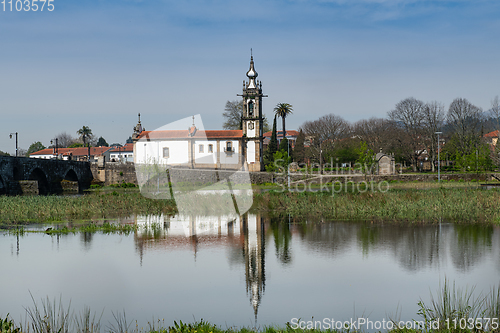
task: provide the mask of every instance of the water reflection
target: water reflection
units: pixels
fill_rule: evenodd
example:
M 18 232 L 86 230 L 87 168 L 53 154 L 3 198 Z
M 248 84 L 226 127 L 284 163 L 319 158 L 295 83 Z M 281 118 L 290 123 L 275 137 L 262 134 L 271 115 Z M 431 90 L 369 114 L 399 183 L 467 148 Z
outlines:
M 427 295 L 429 289 L 435 290 L 446 274 L 451 280 L 466 278 L 468 284 L 482 283 L 481 288 L 497 285 L 500 271 L 500 228 L 480 225 L 470 226 L 443 223 L 434 225 L 411 225 L 331 222 L 314 220 L 298 221 L 291 218 L 271 218 L 257 214 L 217 216 L 182 215 L 136 216 L 115 222 L 138 225 L 134 235 L 72 234 L 63 235 L 31 234 L 11 236 L 8 242 L 0 243 L 0 253 L 10 253 L 13 260 L 4 260 L 8 271 L 20 274 L 4 285 L 20 284 L 5 291 L 22 290 L 39 290 L 52 296 L 62 292 L 66 296 L 79 299 L 99 294 L 98 307 L 106 303 L 107 309 L 119 309 L 108 303 L 116 300 L 116 304 L 141 304 L 141 309 L 133 308 L 132 313 L 143 311 L 149 316 L 163 310 L 177 320 L 188 310 L 199 317 L 211 314 L 215 324 L 224 324 L 229 312 L 238 317 L 228 324 L 249 325 L 248 319 L 270 324 L 284 324 L 294 316 L 300 317 L 330 315 L 343 319 L 353 315 L 352 304 L 362 307 L 360 311 L 394 311 L 401 301 L 411 320 L 419 310 L 414 308 L 419 297 Z M 76 297 L 73 282 L 83 275 L 89 286 Z M 48 277 L 44 279 L 23 280 L 32 269 Z M 52 292 L 44 286 L 57 275 Z M 133 294 L 127 302 L 123 298 L 125 287 Z M 66 291 L 60 291 L 65 282 L 69 280 Z M 18 299 L 20 295 L 14 294 L 10 299 Z M 0 315 L 3 309 L 0 301 Z M 114 221 L 94 221 L 100 223 Z
M 231 266 L 244 264 L 247 295 L 253 308 L 256 323 L 258 312 L 266 289 L 266 240 L 274 245 L 274 254 L 278 262 L 284 267 L 292 265 L 295 251 L 291 244 L 300 244 L 317 256 L 325 256 L 329 258 L 342 258 L 347 252 L 360 251 L 365 260 L 382 255 L 389 255 L 404 270 L 412 274 L 429 269 L 440 271 L 450 263 L 458 271 L 467 272 L 479 265 L 488 255 L 500 254 L 499 227 L 477 225 L 467 226 L 444 223 L 433 225 L 416 224 L 411 225 L 331 222 L 319 221 L 294 221 L 289 218 L 269 218 L 256 214 L 246 214 L 240 217 L 230 216 L 137 216 L 135 221 L 138 227 L 135 237 L 136 250 L 140 255 L 141 261 L 147 250 L 157 249 L 170 250 L 190 248 L 195 261 L 199 250 L 220 245 L 229 248 L 228 262 Z M 500 272 L 500 264 L 495 268 Z
M 193 252 L 193 260 L 195 260 L 199 247 L 224 246 L 230 246 L 233 250 L 229 260 L 233 263 L 245 263 L 246 291 L 254 311 L 255 322 L 257 320 L 258 310 L 265 288 L 265 221 L 260 215 L 248 214 L 238 217 L 232 215 L 214 216 L 189 216 L 185 215 L 171 216 L 137 216 L 136 221 L 138 227 L 135 237 L 136 249 L 140 256 L 141 264 L 146 250 L 158 248 L 168 249 L 191 248 Z

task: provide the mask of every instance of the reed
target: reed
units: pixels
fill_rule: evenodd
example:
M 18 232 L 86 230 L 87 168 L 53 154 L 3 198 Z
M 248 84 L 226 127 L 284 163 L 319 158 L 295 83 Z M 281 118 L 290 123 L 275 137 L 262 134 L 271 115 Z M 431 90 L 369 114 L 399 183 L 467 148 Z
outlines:
M 110 193 L 98 193 L 80 196 L 0 196 L 0 223 L 7 224 L 20 224 L 28 222 L 50 222 L 84 220 L 123 217 L 129 216 L 132 214 L 172 214 L 176 212 L 175 202 L 172 200 L 154 200 L 143 197 L 140 193 L 124 193 L 112 192 Z
M 473 288 L 460 289 L 446 279 L 435 296 L 431 293 L 430 306 L 425 305 L 423 301 L 419 301 L 420 309 L 418 313 L 423 319 L 421 329 L 415 329 L 399 328 L 396 321 L 390 333 L 436 332 L 498 332 L 498 327 L 493 327 L 491 320 L 489 326 L 476 327 L 456 328 L 446 327 L 453 324 L 452 319 L 470 319 L 499 318 L 499 304 L 500 288 L 493 288 L 489 294 L 485 295 L 480 294 L 476 296 Z M 87 307 L 79 314 L 73 315 L 70 311 L 70 305 L 66 309 L 62 304 L 61 299 L 52 301 L 48 298 L 42 301 L 42 306 L 38 306 L 32 295 L 34 306 L 27 309 L 26 325 L 18 325 L 7 315 L 5 320 L 0 318 L 0 333 L 43 333 L 66 333 L 71 332 L 84 333 L 99 333 L 102 329 L 101 323 L 102 312 L 100 318 Z M 313 333 L 354 332 L 348 329 L 335 330 L 316 328 L 300 328 L 288 323 L 283 327 L 271 325 L 258 328 L 242 328 L 230 327 L 223 329 L 202 319 L 193 323 L 174 322 L 172 326 L 165 326 L 164 320 L 153 320 L 144 328 L 137 326 L 132 326 L 133 321 L 128 321 L 125 312 L 117 314 L 113 313 L 114 323 L 110 323 L 104 332 L 117 333 L 140 333 L 144 332 L 155 333 L 292 333 Z M 439 327 L 432 327 L 429 323 L 439 321 Z M 474 325 L 478 325 L 478 321 L 473 321 Z M 359 332 L 364 332 L 361 328 Z
M 255 210 L 273 215 L 289 215 L 300 218 L 319 217 L 323 219 L 348 220 L 372 220 L 434 222 L 444 219 L 450 221 L 465 223 L 469 222 L 480 223 L 500 223 L 500 203 L 498 191 L 494 190 L 489 191 L 477 189 L 440 189 L 418 190 L 408 189 L 410 190 L 391 190 L 387 192 L 350 192 L 333 194 L 329 192 L 304 192 L 300 193 L 292 192 L 268 192 L 255 195 Z
M 483 331 L 492 331 L 497 332 L 499 329 L 499 302 L 500 288 L 493 288 L 487 296 L 480 293 L 476 296 L 474 287 L 464 289 L 456 287 L 455 282 L 451 285 L 449 281 L 445 279 L 444 284 L 440 288 L 435 297 L 431 292 L 430 299 L 430 306 L 427 306 L 422 300 L 418 303 L 420 308 L 418 314 L 423 318 L 427 328 L 431 327 L 431 322 L 438 323 L 437 330 L 448 331 L 466 332 Z

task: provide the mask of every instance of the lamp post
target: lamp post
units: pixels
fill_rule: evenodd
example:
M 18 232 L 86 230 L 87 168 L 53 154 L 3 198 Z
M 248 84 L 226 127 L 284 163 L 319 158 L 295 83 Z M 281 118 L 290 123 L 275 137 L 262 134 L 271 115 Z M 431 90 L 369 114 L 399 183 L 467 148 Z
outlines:
M 16 133 L 12 133 L 9 134 L 9 138 L 12 139 L 12 136 L 15 134 L 16 142 L 16 157 L 18 157 L 18 132 L 14 132 Z
M 55 150 L 56 160 L 58 157 L 58 138 L 55 138 Z M 52 143 L 50 144 L 53 144 L 53 140 L 49 141 Z
M 440 143 L 440 134 L 442 134 L 442 132 L 435 132 L 436 135 L 437 133 L 438 138 L 437 143 L 438 159 L 438 184 L 440 181 L 440 151 L 439 147 Z

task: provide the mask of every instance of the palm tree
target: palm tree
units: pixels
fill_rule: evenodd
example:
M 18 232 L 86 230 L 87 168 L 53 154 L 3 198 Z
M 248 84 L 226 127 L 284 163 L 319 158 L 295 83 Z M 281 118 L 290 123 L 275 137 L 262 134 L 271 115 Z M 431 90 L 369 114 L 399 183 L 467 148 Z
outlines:
M 276 115 L 282 118 L 283 132 L 283 138 L 286 138 L 285 120 L 288 115 L 292 113 L 293 109 L 292 105 L 287 103 L 278 103 L 274 109 Z
M 87 126 L 83 126 L 82 128 L 77 131 L 77 133 L 80 137 L 82 140 L 85 147 L 86 142 L 86 138 L 87 139 L 91 138 L 93 134 L 92 135 L 92 130 Z

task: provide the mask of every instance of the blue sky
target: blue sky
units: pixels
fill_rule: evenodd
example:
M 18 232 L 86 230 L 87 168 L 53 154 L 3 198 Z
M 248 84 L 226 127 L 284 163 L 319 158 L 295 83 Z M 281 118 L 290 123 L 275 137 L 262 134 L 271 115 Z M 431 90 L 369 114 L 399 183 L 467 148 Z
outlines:
M 26 150 L 33 141 L 40 141 L 48 146 L 52 138 L 63 131 L 73 135 L 84 125 L 89 126 L 95 135 L 104 137 L 109 143 L 125 141 L 131 134 L 140 111 L 145 129 L 152 129 L 193 114 L 201 114 L 206 129 L 221 129 L 225 101 L 239 99 L 252 48 L 257 72 L 268 97 L 264 101 L 264 113 L 271 119 L 273 107 L 280 102 L 292 103 L 295 112 L 287 120 L 287 128 L 298 128 L 305 120 L 313 120 L 325 114 L 335 113 L 350 121 L 373 117 L 384 117 L 399 100 L 412 96 L 423 101 L 439 101 L 448 106 L 455 97 L 463 97 L 487 111 L 494 96 L 500 95 L 500 3 L 496 0 L 435 0 L 294 0 L 241 1 L 213 0 L 174 1 L 166 0 L 53 0 L 55 11 L 31 12 L 4 11 L 0 3 L 0 150 L 15 153 L 15 142 L 8 137 L 9 132 L 19 132 L 19 145 Z

